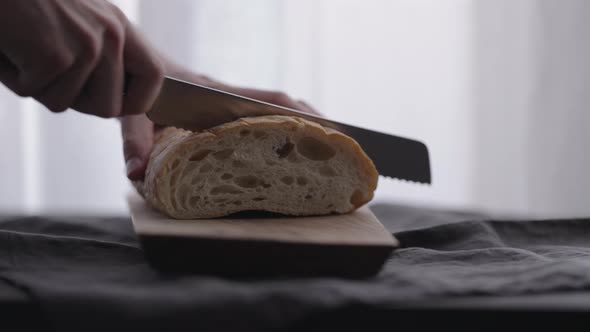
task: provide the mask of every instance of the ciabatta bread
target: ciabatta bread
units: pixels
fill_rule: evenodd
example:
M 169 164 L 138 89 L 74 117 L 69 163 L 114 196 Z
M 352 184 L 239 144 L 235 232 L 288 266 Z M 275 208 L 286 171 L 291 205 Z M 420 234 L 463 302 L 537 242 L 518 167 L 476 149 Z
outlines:
M 219 217 L 242 211 L 258 210 L 300 216 L 350 212 L 371 200 L 378 181 L 378 173 L 374 165 L 355 140 L 339 132 L 300 118 L 284 116 L 264 116 L 240 119 L 202 132 L 192 132 L 174 128 L 166 128 L 157 139 L 147 169 L 145 180 L 136 187 L 153 207 L 173 218 L 180 219 L 193 219 Z

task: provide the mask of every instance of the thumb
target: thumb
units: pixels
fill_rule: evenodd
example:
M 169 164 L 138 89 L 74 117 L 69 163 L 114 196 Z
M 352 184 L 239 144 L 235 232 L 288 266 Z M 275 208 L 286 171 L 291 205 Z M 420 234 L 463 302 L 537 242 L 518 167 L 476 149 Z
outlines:
M 127 177 L 131 180 L 139 180 L 143 179 L 151 151 L 153 146 L 154 130 L 154 125 L 144 114 L 121 117 L 121 122 L 124 156 L 126 165 Z

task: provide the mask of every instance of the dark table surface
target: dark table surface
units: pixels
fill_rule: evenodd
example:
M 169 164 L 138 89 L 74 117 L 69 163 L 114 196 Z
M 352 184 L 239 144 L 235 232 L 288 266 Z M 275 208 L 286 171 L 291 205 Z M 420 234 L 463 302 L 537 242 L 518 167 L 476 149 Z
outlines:
M 460 325 L 471 319 L 490 329 L 523 326 L 562 327 L 583 322 L 590 308 L 590 219 L 532 220 L 492 217 L 481 213 L 454 211 L 381 203 L 370 206 L 381 221 L 402 243 L 402 248 L 396 250 L 379 275 L 367 280 L 345 280 L 325 278 L 306 280 L 229 280 L 203 276 L 177 277 L 163 276 L 151 270 L 143 258 L 128 218 L 66 217 L 0 217 L 0 307 L 5 322 L 11 318 L 24 329 L 42 326 L 47 330 L 102 330 L 123 325 L 142 326 L 144 330 L 160 330 L 165 327 L 177 330 L 192 327 L 239 330 L 296 329 L 375 326 L 379 323 L 418 327 L 435 322 Z M 25 312 L 30 318 L 25 325 L 16 317 Z

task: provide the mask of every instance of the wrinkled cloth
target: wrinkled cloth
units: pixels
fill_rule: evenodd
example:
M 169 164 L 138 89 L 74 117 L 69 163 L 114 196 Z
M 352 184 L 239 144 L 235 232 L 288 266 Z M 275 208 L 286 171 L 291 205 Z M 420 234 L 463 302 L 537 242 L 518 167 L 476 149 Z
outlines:
M 149 266 L 137 241 L 129 218 L 0 217 L 0 279 L 25 291 L 54 329 L 62 331 L 98 331 L 127 325 L 146 330 L 184 330 L 209 329 L 243 331 L 288 327 L 310 316 L 348 306 L 387 307 L 413 300 L 472 295 L 507 295 L 530 294 L 567 290 L 582 290 L 590 288 L 590 219 L 540 220 L 499 220 L 475 213 L 451 212 L 387 204 L 375 204 L 370 206 L 382 223 L 400 240 L 401 248 L 395 250 L 377 276 L 360 280 L 329 278 L 231 280 L 210 276 L 168 275 L 157 272 Z

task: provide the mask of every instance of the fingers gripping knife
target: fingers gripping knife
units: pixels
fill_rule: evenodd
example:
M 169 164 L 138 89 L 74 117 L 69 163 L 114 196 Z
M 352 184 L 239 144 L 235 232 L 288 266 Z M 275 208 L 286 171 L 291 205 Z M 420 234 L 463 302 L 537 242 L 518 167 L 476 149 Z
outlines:
M 419 141 L 374 131 L 331 120 L 314 115 L 260 101 L 172 78 L 166 76 L 162 89 L 153 106 L 147 115 L 154 123 L 196 131 L 202 130 L 243 117 L 270 115 L 284 115 L 301 117 L 339 131 L 355 139 L 375 164 L 381 175 L 395 178 L 423 183 L 431 183 L 431 177 L 428 147 Z

